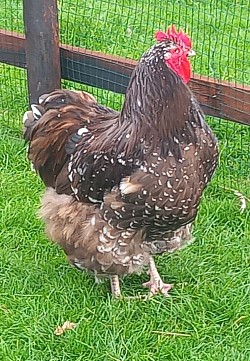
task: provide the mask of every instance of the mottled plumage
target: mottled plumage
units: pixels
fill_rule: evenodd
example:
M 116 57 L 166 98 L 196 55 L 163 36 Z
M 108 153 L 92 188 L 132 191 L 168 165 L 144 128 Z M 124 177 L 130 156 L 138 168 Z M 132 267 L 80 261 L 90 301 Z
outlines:
M 92 271 L 99 277 L 105 275 L 117 276 L 139 271 L 148 264 L 152 271 L 154 266 L 151 255 L 167 251 L 172 252 L 181 248 L 191 241 L 191 222 L 195 219 L 203 191 L 213 174 L 218 160 L 217 142 L 212 132 L 205 122 L 203 114 L 193 94 L 176 71 L 176 60 L 172 71 L 171 57 L 181 45 L 185 58 L 182 64 L 188 63 L 187 55 L 190 50 L 185 42 L 180 44 L 167 36 L 164 40 L 157 43 L 142 56 L 132 75 L 127 91 L 124 104 L 120 113 L 99 105 L 93 97 L 87 93 L 59 90 L 43 96 L 39 105 L 32 107 L 32 111 L 26 113 L 24 120 L 24 137 L 29 143 L 29 158 L 47 187 L 42 203 L 41 215 L 45 222 L 48 235 L 51 239 L 60 244 L 68 256 L 70 262 L 78 268 Z M 154 271 L 148 285 L 153 293 L 163 289 L 167 292 L 171 285 L 165 285 Z M 180 75 L 186 71 L 184 67 Z

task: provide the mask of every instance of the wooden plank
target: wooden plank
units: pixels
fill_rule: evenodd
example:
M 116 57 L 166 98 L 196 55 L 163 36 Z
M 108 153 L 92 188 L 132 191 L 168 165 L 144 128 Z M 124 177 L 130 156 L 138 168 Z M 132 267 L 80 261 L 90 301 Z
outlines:
M 116 92 L 125 93 L 128 82 L 132 72 L 137 63 L 137 61 L 109 55 L 85 49 L 63 45 L 61 48 L 61 57 L 63 60 L 62 74 L 65 79 L 73 79 L 74 81 L 111 90 Z M 237 85 L 230 83 L 219 81 L 202 76 L 194 74 L 191 80 L 188 84 L 200 103 L 206 115 L 208 115 L 250 125 L 250 86 L 245 86 Z
M 26 67 L 25 46 L 25 37 L 21 34 L 14 33 L 9 31 L 3 30 L 0 29 L 0 62 L 15 66 L 21 67 L 22 68 Z
M 52 91 L 57 88 L 60 88 L 61 73 L 60 72 L 60 53 L 59 46 L 58 25 L 57 4 L 57 0 L 24 0 L 24 17 L 26 40 L 26 55 L 28 82 L 29 96 L 30 103 L 37 102 L 39 96 L 44 93 Z
M 108 55 L 97 52 L 75 47 L 65 45 L 61 45 L 60 49 L 62 77 L 67 79 L 120 93 L 125 93 L 130 76 L 137 62 L 133 60 Z M 203 108 L 205 114 L 241 123 L 250 125 L 250 87 L 232 83 L 218 81 L 204 76 L 194 75 L 189 84 L 190 87 L 196 96 Z M 23 59 L 19 60 L 18 55 L 23 56 L 25 39 L 19 34 L 8 33 L 0 30 L 0 61 L 6 58 L 11 65 L 24 66 Z M 17 54 L 13 58 L 13 54 Z
M 235 87 L 235 84 L 212 80 L 207 77 L 195 75 L 190 81 L 189 86 L 203 107 L 205 114 L 250 125 L 250 87 Z
M 65 79 L 71 80 L 96 87 L 110 90 L 119 93 L 125 93 L 131 74 L 136 63 L 135 61 L 130 61 L 130 65 L 119 63 L 119 58 L 112 56 L 110 57 L 100 53 L 88 51 L 88 50 L 79 48 L 73 49 L 64 45 L 61 48 L 62 77 Z

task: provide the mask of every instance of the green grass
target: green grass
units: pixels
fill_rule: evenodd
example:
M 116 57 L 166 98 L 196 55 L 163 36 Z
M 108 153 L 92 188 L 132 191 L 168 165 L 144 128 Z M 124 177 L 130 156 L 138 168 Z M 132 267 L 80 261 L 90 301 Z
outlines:
M 250 275 L 249 270 L 250 256 L 250 206 L 241 214 L 239 200 L 229 188 L 237 189 L 250 198 L 249 161 L 250 128 L 217 119 L 208 119 L 219 139 L 221 152 L 220 167 L 212 183 L 206 191 L 195 226 L 196 243 L 179 253 L 157 257 L 157 263 L 164 280 L 176 284 L 169 298 L 157 297 L 147 301 L 115 301 L 110 297 L 108 281 L 96 285 L 91 276 L 79 272 L 68 265 L 62 251 L 46 239 L 42 224 L 36 216 L 44 186 L 31 170 L 25 155 L 25 145 L 21 138 L 21 115 L 27 108 L 27 88 L 25 71 L 0 64 L 0 285 L 0 361 L 80 361 L 85 360 L 102 361 L 163 361 L 167 360 L 234 361 L 250 361 Z M 76 8 L 77 1 L 60 1 L 62 26 L 61 35 L 63 41 L 76 45 L 87 46 L 92 49 L 138 58 L 151 41 L 152 31 L 174 20 L 183 26 L 189 25 L 198 54 L 195 64 L 195 71 L 207 75 L 215 75 L 221 78 L 249 81 L 249 67 L 241 56 L 248 43 L 244 38 L 248 25 L 248 1 L 235 1 L 236 7 L 226 7 L 226 1 L 168 1 L 155 8 L 155 2 L 122 0 L 114 6 L 103 0 L 100 12 L 100 1 L 90 1 Z M 22 31 L 21 12 L 21 1 L 7 1 L 4 15 L 0 15 L 1 27 Z M 65 87 L 89 90 L 104 104 L 120 109 L 123 96 L 69 82 L 64 82 Z M 147 280 L 146 274 L 129 276 L 122 281 L 122 291 L 125 296 L 147 293 L 140 285 Z M 54 328 L 66 320 L 75 322 L 77 327 L 61 336 L 54 336 Z M 186 334 L 190 336 L 169 336 L 167 332 Z M 88 24 L 88 32 L 84 27 L 81 15 Z M 67 35 L 65 23 L 68 16 L 69 28 Z M 139 8 L 143 6 L 142 16 L 138 16 Z M 230 44 L 230 58 L 227 52 Z
M 23 141 L 14 136 L 8 131 L 2 131 L 0 145 L 1 183 L 1 224 L 0 239 L 1 255 L 0 264 L 1 268 L 0 281 L 1 285 L 0 312 L 0 360 L 16 360 L 156 360 L 248 360 L 250 348 L 249 334 L 250 326 L 250 310 L 249 239 L 250 233 L 249 210 L 240 214 L 238 200 L 229 193 L 225 193 L 216 186 L 217 178 L 206 193 L 196 222 L 195 233 L 196 240 L 194 244 L 180 253 L 158 257 L 157 261 L 161 273 L 164 279 L 175 284 L 169 300 L 160 296 L 148 301 L 115 301 L 110 297 L 108 281 L 96 286 L 92 277 L 75 270 L 68 265 L 61 250 L 48 242 L 43 232 L 43 226 L 36 216 L 43 187 L 25 160 L 25 147 Z M 122 283 L 123 295 L 134 295 L 147 292 L 139 285 L 148 278 L 146 274 L 128 276 Z M 61 336 L 56 336 L 52 333 L 58 324 L 62 324 L 66 319 L 77 323 L 76 329 Z M 170 336 L 154 333 L 155 331 L 184 333 L 191 336 Z

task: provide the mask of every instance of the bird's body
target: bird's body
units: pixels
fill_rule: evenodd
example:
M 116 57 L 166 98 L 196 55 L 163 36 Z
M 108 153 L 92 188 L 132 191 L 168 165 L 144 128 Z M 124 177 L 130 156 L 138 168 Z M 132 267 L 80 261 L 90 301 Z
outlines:
M 33 106 L 33 112 L 25 115 L 25 137 L 29 144 L 29 157 L 47 187 L 42 203 L 41 215 L 45 222 L 49 237 L 62 246 L 72 264 L 78 268 L 92 271 L 99 277 L 105 275 L 117 276 L 139 271 L 148 264 L 154 270 L 152 254 L 176 251 L 191 241 L 190 225 L 197 213 L 203 190 L 211 178 L 217 164 L 218 152 L 216 139 L 204 120 L 204 116 L 194 96 L 175 70 L 177 62 L 174 60 L 173 70 L 168 62 L 176 48 L 173 39 L 162 40 L 144 54 L 132 74 L 121 113 L 116 112 L 97 104 L 93 97 L 84 92 L 58 91 L 42 97 L 40 106 Z M 149 286 L 153 292 L 152 286 L 157 276 L 154 271 Z M 160 288 L 164 288 L 164 284 L 159 284 Z

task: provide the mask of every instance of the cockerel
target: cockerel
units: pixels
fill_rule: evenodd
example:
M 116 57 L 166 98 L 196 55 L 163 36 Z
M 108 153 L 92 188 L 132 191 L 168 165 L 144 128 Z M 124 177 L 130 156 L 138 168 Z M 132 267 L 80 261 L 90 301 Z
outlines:
M 119 276 L 141 271 L 144 266 L 149 267 L 150 280 L 143 285 L 149 287 L 151 295 L 159 292 L 167 296 L 172 285 L 163 283 L 154 262 L 153 255 L 178 250 L 191 241 L 190 226 L 196 216 L 203 191 L 215 171 L 218 160 L 218 148 L 216 139 L 211 130 L 205 122 L 204 115 L 195 97 L 186 84 L 190 80 L 191 68 L 188 56 L 195 55 L 188 35 L 172 26 L 165 32 L 156 32 L 157 42 L 142 56 L 134 70 L 129 83 L 121 113 L 99 105 L 93 96 L 85 92 L 58 90 L 40 97 L 40 103 L 24 114 L 24 137 L 29 144 L 28 156 L 34 167 L 46 186 L 40 213 L 45 223 L 48 236 L 62 247 L 68 257 L 70 263 L 79 269 L 92 271 L 98 279 L 107 275 L 111 281 L 111 289 L 114 296 L 120 296 Z

